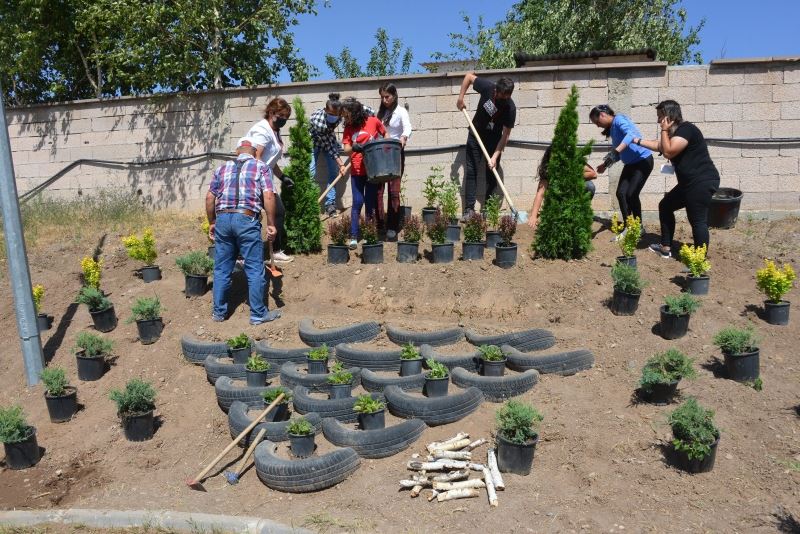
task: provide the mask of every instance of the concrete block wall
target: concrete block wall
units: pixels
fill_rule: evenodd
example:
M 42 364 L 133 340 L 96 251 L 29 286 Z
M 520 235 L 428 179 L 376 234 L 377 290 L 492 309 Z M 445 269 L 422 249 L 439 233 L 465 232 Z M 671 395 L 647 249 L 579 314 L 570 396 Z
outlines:
M 95 100 L 7 109 L 6 113 L 19 192 L 29 190 L 78 159 L 93 159 L 107 162 L 78 165 L 47 190 L 47 194 L 68 197 L 108 188 L 140 193 L 145 202 L 157 208 L 200 209 L 212 169 L 222 161 L 204 158 L 123 168 L 112 162 L 141 162 L 213 152 L 230 152 L 234 144 L 261 115 L 265 105 L 271 97 L 302 98 L 308 114 L 323 106 L 329 91 L 355 97 L 376 109 L 379 104 L 377 89 L 384 79 L 321 81 L 187 94 Z M 580 90 L 578 139 L 605 143 L 598 129 L 587 120 L 592 105 L 609 102 L 618 112 L 629 114 L 648 138 L 657 134 L 654 104 L 671 97 L 682 105 L 684 118 L 697 124 L 706 137 L 723 139 L 800 138 L 800 65 L 795 58 L 767 58 L 750 60 L 720 60 L 709 65 L 668 67 L 665 63 L 614 64 L 536 67 L 482 73 L 490 77 L 511 76 L 517 84 L 513 97 L 519 109 L 511 140 L 549 142 L 560 110 L 573 83 Z M 464 144 L 468 132 L 465 119 L 455 106 L 463 72 L 403 76 L 392 80 L 398 87 L 401 104 L 407 104 L 415 131 L 408 146 L 404 192 L 408 203 L 420 208 L 422 183 L 433 165 L 444 165 L 445 174 L 464 181 L 464 149 L 415 152 L 410 149 L 432 149 Z M 800 143 L 785 141 L 768 143 L 711 141 L 711 154 L 722 176 L 722 185 L 744 190 L 743 210 L 794 212 L 800 209 Z M 502 159 L 506 186 L 520 209 L 529 209 L 536 188 L 535 173 L 543 148 L 514 146 L 507 149 Z M 675 185 L 675 177 L 658 172 L 665 159 L 656 157 L 656 167 L 642 193 L 643 209 L 654 212 L 663 193 Z M 596 210 L 612 210 L 619 168 L 597 179 Z M 471 90 L 467 102 L 471 116 L 479 98 Z M 597 147 L 589 162 L 598 165 L 605 150 Z M 342 185 L 342 204 L 349 205 L 349 187 Z M 291 119 L 282 133 L 287 141 Z M 317 178 L 322 183 L 323 168 Z

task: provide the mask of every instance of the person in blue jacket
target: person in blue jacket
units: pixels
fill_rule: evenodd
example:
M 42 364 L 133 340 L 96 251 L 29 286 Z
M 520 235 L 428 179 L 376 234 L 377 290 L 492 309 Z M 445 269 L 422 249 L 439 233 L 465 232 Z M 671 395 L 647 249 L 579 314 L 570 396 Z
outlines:
M 652 171 L 654 164 L 654 159 L 650 150 L 643 146 L 632 144 L 633 138 L 640 138 L 641 134 L 638 128 L 630 118 L 621 114 L 616 114 L 608 105 L 604 104 L 593 107 L 588 117 L 592 123 L 601 128 L 604 136 L 611 138 L 612 148 L 597 169 L 598 174 L 602 174 L 609 167 L 621 159 L 624 165 L 616 190 L 616 194 L 623 221 L 630 215 L 637 217 L 641 220 L 642 210 L 639 195 Z

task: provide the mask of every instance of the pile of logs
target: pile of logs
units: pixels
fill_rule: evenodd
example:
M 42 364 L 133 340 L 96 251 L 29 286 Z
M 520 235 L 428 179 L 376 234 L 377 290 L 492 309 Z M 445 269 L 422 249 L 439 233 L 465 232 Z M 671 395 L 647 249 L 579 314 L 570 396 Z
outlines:
M 444 441 L 427 444 L 428 455 L 423 458 L 416 454 L 412 456 L 412 460 L 407 463 L 407 468 L 414 473 L 411 478 L 399 481 L 401 488 L 411 488 L 410 496 L 416 499 L 425 488 L 431 489 L 428 499 L 429 503 L 435 499 L 440 502 L 456 499 L 479 497 L 481 488 L 486 488 L 490 506 L 498 506 L 497 491 L 505 488 L 498 466 L 494 449 L 488 449 L 486 464 L 473 462 L 473 450 L 489 441 L 483 438 L 471 442 L 467 433 L 458 433 L 457 435 Z M 470 472 L 480 473 L 477 478 L 470 478 Z

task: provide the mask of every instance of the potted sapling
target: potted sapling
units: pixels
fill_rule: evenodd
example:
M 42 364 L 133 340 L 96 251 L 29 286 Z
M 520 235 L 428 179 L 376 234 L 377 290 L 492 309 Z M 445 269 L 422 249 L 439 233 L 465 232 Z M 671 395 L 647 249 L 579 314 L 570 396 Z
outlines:
M 347 370 L 342 363 L 337 361 L 332 367 L 331 372 L 327 378 L 327 381 L 330 387 L 329 394 L 329 399 L 338 399 L 351 397 L 353 378 L 352 373 Z
M 662 337 L 669 340 L 681 338 L 687 333 L 690 317 L 700 306 L 700 300 L 685 291 L 677 295 L 671 295 L 664 298 L 665 304 L 660 307 L 660 325 L 659 330 Z
M 161 271 L 159 266 L 155 265 L 155 261 L 157 257 L 156 245 L 152 229 L 146 227 L 141 238 L 134 234 L 123 238 L 122 242 L 130 258 L 143 262 L 144 266 L 140 270 L 142 280 L 147 283 L 161 279 Z
M 670 414 L 668 420 L 672 430 L 673 436 L 672 444 L 674 449 L 676 462 L 678 467 L 690 473 L 700 473 L 712 471 L 715 461 L 716 453 L 721 433 L 714 423 L 714 412 L 699 405 L 695 398 L 690 398 Z
M 293 456 L 297 458 L 306 458 L 313 454 L 315 447 L 315 437 L 314 428 L 310 422 L 304 417 L 299 417 L 290 421 L 286 428 L 290 443 L 290 449 Z
M 307 359 L 307 364 L 308 374 L 328 374 L 328 361 L 330 354 L 330 348 L 325 344 L 312 349 L 308 352 Z
M 268 373 L 272 365 L 259 354 L 252 354 L 247 360 L 245 365 L 246 379 L 246 383 L 248 387 L 261 387 L 266 386 Z
M 74 350 L 77 362 L 77 370 L 78 378 L 83 381 L 92 381 L 99 380 L 105 372 L 106 368 L 106 358 L 111 355 L 113 347 L 113 342 L 98 335 L 88 332 L 80 332 L 76 338 Z
M 453 242 L 447 240 L 447 223 L 446 219 L 440 210 L 437 210 L 434 215 L 434 219 L 432 223 L 427 226 L 427 232 L 432 244 L 432 257 L 433 263 L 452 263 L 454 255 L 453 251 L 454 247 Z
M 790 302 L 781 298 L 792 288 L 796 275 L 790 264 L 784 264 L 782 270 L 778 269 L 773 261 L 765 259 L 765 267 L 756 271 L 757 286 L 769 299 L 764 301 L 765 317 L 767 323 L 774 325 L 787 325 L 789 321 Z
M 515 400 L 509 400 L 495 413 L 496 423 L 496 438 L 498 469 L 502 472 L 512 473 L 525 476 L 530 473 L 535 452 L 539 439 L 538 429 L 544 417 L 534 406 Z
M 284 395 L 283 399 L 264 417 L 264 422 L 279 422 L 287 420 L 289 416 L 288 404 L 292 397 L 292 391 L 282 386 L 278 386 L 265 390 L 262 394 L 266 407 L 267 406 L 277 399 L 280 394 Z
M 91 286 L 83 286 L 76 299 L 77 303 L 86 305 L 92 318 L 95 330 L 106 333 L 114 330 L 117 324 L 117 318 L 112 302 L 98 289 Z
M 616 235 L 615 240 L 620 247 L 622 254 L 616 258 L 616 263 L 624 263 L 635 268 L 637 266 L 635 252 L 641 237 L 642 228 L 641 223 L 641 219 L 632 215 L 628 215 L 624 225 L 618 218 L 616 212 L 612 215 L 611 228 L 612 232 Z
M 696 373 L 693 366 L 693 360 L 674 347 L 664 352 L 656 354 L 647 360 L 643 368 L 639 384 L 639 397 L 648 402 L 657 405 L 667 405 L 675 395 L 679 381 L 684 378 L 691 379 L 695 377 Z
M 478 348 L 482 364 L 481 370 L 483 376 L 502 376 L 504 375 L 507 357 L 497 345 L 482 345 Z
M 502 200 L 500 196 L 492 194 L 488 199 L 486 199 L 484 211 L 488 228 L 486 232 L 486 248 L 495 248 L 500 241 L 501 237 L 498 229 L 500 221 L 500 211 Z
M 123 390 L 113 389 L 109 392 L 109 398 L 117 404 L 117 411 L 126 438 L 130 441 L 145 441 L 151 439 L 155 430 L 155 421 L 154 416 L 156 392 L 150 383 L 137 378 L 133 378 L 127 382 Z
M 363 394 L 358 397 L 353 407 L 354 411 L 358 413 L 358 419 L 359 425 L 362 430 L 376 430 L 385 428 L 385 405 L 382 401 L 374 399 L 368 394 Z
M 50 329 L 52 325 L 52 321 L 53 317 L 41 312 L 41 306 L 45 291 L 44 286 L 40 284 L 32 286 L 32 296 L 36 314 L 37 314 L 37 326 L 39 331 L 45 331 Z
M 379 236 L 376 222 L 373 218 L 368 220 L 362 217 L 360 223 L 361 236 L 364 240 L 362 247 L 362 263 L 367 264 L 378 264 L 383 263 L 383 242 L 379 241 Z
M 176 258 L 176 264 L 183 273 L 185 277 L 185 288 L 184 292 L 186 297 L 201 296 L 207 292 L 208 278 L 214 267 L 214 260 L 201 251 L 193 251 Z
M 397 261 L 401 263 L 413 263 L 417 261 L 419 253 L 419 245 L 423 232 L 423 227 L 421 219 L 417 215 L 412 215 L 405 220 L 402 232 L 402 238 L 397 244 Z
M 429 372 L 425 373 L 425 379 L 423 392 L 426 397 L 437 397 L 446 396 L 448 392 L 449 382 L 449 370 L 445 365 L 429 357 L 425 362 Z
M 45 391 L 44 395 L 51 422 L 56 423 L 69 421 L 77 411 L 77 388 L 70 386 L 64 369 L 59 367 L 49 367 L 42 370 L 39 376 L 44 385 Z
M 441 210 L 447 222 L 447 240 L 453 242 L 460 241 L 461 235 L 461 228 L 458 222 L 459 198 L 459 191 L 458 186 L 455 182 L 451 181 L 444 185 L 440 193 L 439 199 Z
M 209 221 L 205 217 L 203 214 L 203 219 L 200 226 L 200 230 L 210 243 L 207 248 L 207 253 L 208 257 L 213 259 L 215 256 L 215 244 L 213 239 L 210 233 L 210 225 Z
M 418 349 L 411 343 L 407 343 L 402 346 L 400 357 L 400 376 L 407 376 L 416 375 L 422 373 L 422 367 L 423 359 Z
M 331 242 L 327 246 L 327 260 L 329 264 L 346 264 L 349 260 L 349 250 L 348 241 L 350 230 L 351 220 L 349 215 L 344 215 L 336 219 L 331 220 L 328 224 L 328 232 Z
M 760 376 L 760 352 L 759 347 L 760 341 L 752 327 L 740 328 L 729 326 L 719 331 L 713 338 L 713 344 L 720 348 L 724 357 L 724 364 L 729 378 L 739 382 L 752 382 Z
M 513 242 L 513 238 L 516 231 L 517 224 L 515 218 L 509 214 L 501 217 L 498 229 L 500 233 L 500 241 L 495 245 L 496 257 L 495 262 L 498 267 L 505 268 L 511 268 L 516 264 L 517 258 L 517 244 Z
M 689 269 L 690 273 L 686 278 L 686 287 L 689 293 L 696 295 L 707 295 L 709 290 L 710 278 L 706 273 L 710 270 L 711 266 L 706 256 L 707 252 L 707 246 L 703 245 L 698 247 L 686 244 L 681 247 L 679 254 L 682 263 Z
M 437 208 L 437 204 L 441 191 L 444 186 L 443 166 L 431 166 L 431 174 L 425 179 L 422 193 L 426 201 L 426 205 L 422 210 L 423 223 L 427 226 L 431 225 L 434 221 Z
M 246 364 L 252 353 L 252 342 L 245 332 L 226 340 L 229 357 L 232 358 L 235 364 Z
M 99 290 L 102 272 L 103 260 L 101 259 L 94 260 L 96 259 L 87 256 L 82 258 L 81 263 L 82 276 L 83 280 L 83 285 L 86 286 L 92 287 Z
M 37 442 L 36 429 L 27 423 L 21 406 L 13 405 L 7 408 L 0 407 L 0 440 L 4 445 L 6 467 L 15 470 L 25 469 L 34 466 L 40 460 L 40 450 Z
M 636 268 L 623 264 L 615 264 L 612 268 L 611 273 L 613 284 L 613 295 L 610 308 L 613 314 L 618 315 L 632 315 L 637 311 L 640 296 L 645 284 Z
M 462 245 L 462 260 L 481 260 L 484 258 L 486 226 L 486 222 L 483 216 L 477 213 L 471 213 L 464 224 L 464 241 Z
M 406 192 L 407 192 L 406 185 L 407 176 L 401 181 L 400 196 L 399 219 L 399 228 L 402 229 L 404 228 L 406 223 L 412 215 L 412 206 L 407 203 L 407 199 Z
M 128 322 L 136 322 L 140 342 L 145 345 L 154 343 L 159 339 L 163 329 L 162 312 L 162 307 L 159 299 L 156 295 L 152 297 L 141 297 L 136 299 L 131 309 L 132 315 Z

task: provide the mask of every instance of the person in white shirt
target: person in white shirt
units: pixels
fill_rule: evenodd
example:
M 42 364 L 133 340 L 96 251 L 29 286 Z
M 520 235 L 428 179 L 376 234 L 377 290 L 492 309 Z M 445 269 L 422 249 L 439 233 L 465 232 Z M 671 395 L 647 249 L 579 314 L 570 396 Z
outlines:
M 396 87 L 390 83 L 385 83 L 380 88 L 381 103 L 376 117 L 383 122 L 388 134 L 388 138 L 400 140 L 402 146 L 401 153 L 401 168 L 400 173 L 402 178 L 404 167 L 404 149 L 412 132 L 412 128 L 407 109 L 398 105 L 398 95 Z M 384 193 L 386 188 L 384 184 L 378 185 L 377 210 L 377 217 L 380 224 L 385 224 L 387 240 L 392 241 L 397 239 L 397 234 L 399 230 L 401 177 L 388 181 L 388 207 L 384 218 Z

